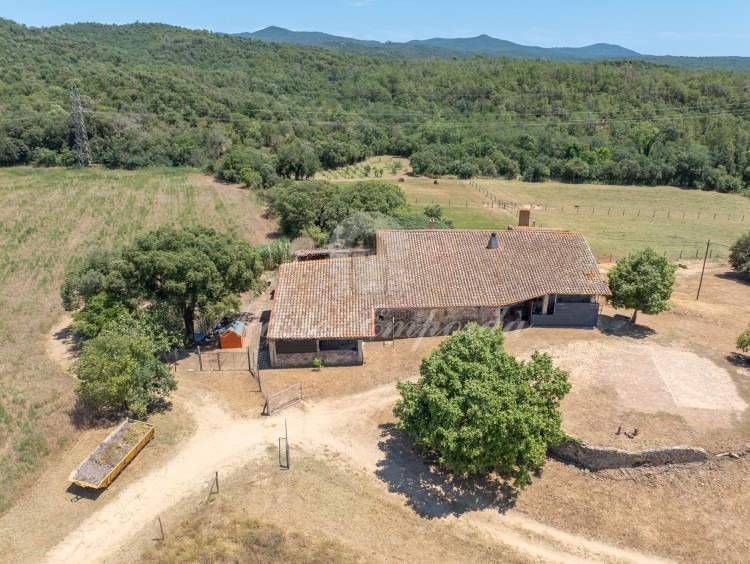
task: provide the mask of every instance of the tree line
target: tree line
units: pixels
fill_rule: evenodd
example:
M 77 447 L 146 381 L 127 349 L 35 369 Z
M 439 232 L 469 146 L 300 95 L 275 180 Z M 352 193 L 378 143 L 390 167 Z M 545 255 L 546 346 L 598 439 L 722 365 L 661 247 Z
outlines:
M 476 57 L 463 60 L 427 59 L 394 61 L 304 46 L 266 43 L 245 38 L 156 24 L 109 25 L 79 24 L 37 29 L 0 19 L 0 97 L 4 104 L 0 125 L 0 166 L 27 164 L 46 166 L 75 164 L 74 135 L 68 96 L 68 84 L 75 80 L 81 93 L 95 161 L 105 167 L 188 166 L 205 168 L 252 185 L 268 185 L 278 178 L 306 179 L 319 170 L 352 164 L 379 153 L 411 158 L 416 174 L 521 178 L 533 182 L 552 178 L 570 182 L 665 184 L 729 192 L 745 192 L 750 182 L 750 143 L 748 74 L 689 71 L 634 61 L 581 64 Z

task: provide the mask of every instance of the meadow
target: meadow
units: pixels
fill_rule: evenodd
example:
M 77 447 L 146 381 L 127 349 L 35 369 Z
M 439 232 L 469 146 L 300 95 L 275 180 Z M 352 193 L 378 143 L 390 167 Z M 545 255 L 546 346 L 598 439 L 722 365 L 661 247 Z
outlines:
M 14 168 L 0 170 L 0 305 L 0 511 L 8 505 L 44 459 L 66 445 L 76 433 L 69 414 L 74 401 L 75 379 L 47 355 L 50 331 L 63 315 L 59 289 L 65 270 L 72 260 L 96 247 L 106 248 L 130 242 L 139 234 L 166 223 L 181 226 L 203 225 L 237 234 L 253 243 L 260 243 L 275 232 L 276 225 L 262 217 L 262 208 L 253 194 L 236 186 L 219 184 L 201 174 L 185 169 L 163 169 L 132 172 L 117 171 Z
M 444 216 L 453 220 L 456 228 L 471 229 L 504 229 L 517 223 L 516 208 L 502 208 L 502 202 L 533 206 L 532 219 L 537 227 L 560 228 L 583 233 L 600 262 L 609 262 L 625 256 L 646 246 L 650 246 L 673 260 L 703 258 L 708 240 L 712 242 L 709 252 L 712 259 L 726 259 L 731 245 L 741 234 L 750 231 L 750 198 L 738 195 L 664 186 L 621 186 L 598 184 L 566 184 L 555 182 L 534 183 L 496 179 L 461 180 L 454 178 L 431 179 L 412 175 L 408 160 L 389 157 L 375 157 L 357 165 L 319 174 L 317 178 L 334 182 L 343 182 L 364 179 L 365 166 L 369 164 L 371 169 L 382 168 L 384 180 L 405 179 L 398 184 L 406 191 L 408 204 L 416 211 L 433 202 L 444 206 Z M 401 162 L 401 168 L 393 171 L 392 162 Z

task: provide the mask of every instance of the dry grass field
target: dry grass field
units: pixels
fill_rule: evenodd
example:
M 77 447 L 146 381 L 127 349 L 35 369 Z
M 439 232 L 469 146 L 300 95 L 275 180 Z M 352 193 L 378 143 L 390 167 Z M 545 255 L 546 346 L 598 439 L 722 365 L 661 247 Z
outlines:
M 68 414 L 73 402 L 74 379 L 47 355 L 46 336 L 63 315 L 58 291 L 66 267 L 72 259 L 96 247 L 108 247 L 128 242 L 140 233 L 165 223 L 186 226 L 201 224 L 236 233 L 254 243 L 260 243 L 275 231 L 276 225 L 262 217 L 262 210 L 253 195 L 235 186 L 219 184 L 203 175 L 181 170 L 158 170 L 133 172 L 93 170 L 81 171 L 20 168 L 0 170 L 0 318 L 0 511 L 13 501 L 38 467 L 50 455 L 69 445 L 75 434 Z

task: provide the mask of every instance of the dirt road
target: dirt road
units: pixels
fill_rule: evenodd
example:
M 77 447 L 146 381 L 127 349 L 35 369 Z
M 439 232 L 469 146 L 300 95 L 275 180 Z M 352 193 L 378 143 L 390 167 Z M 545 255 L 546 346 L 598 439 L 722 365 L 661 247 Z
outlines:
M 197 491 L 217 471 L 226 477 L 249 461 L 261 456 L 266 447 L 274 444 L 282 431 L 283 419 L 278 417 L 249 419 L 234 417 L 211 397 L 195 397 L 185 401 L 185 407 L 196 420 L 197 430 L 170 462 L 133 483 L 118 496 L 91 516 L 46 555 L 46 562 L 90 561 L 95 562 L 109 560 L 132 536 L 181 499 Z M 306 405 L 286 411 L 293 447 L 311 454 L 336 451 L 349 463 L 377 475 L 384 457 L 380 431 L 372 417 L 392 405 L 397 396 L 393 385 L 387 385 L 345 400 L 327 400 L 315 405 Z M 546 561 L 596 561 L 655 562 L 654 558 L 566 533 L 532 520 L 512 510 L 503 514 L 496 510 L 483 509 L 446 517 L 464 522 L 488 534 L 498 541 Z M 416 485 L 406 496 L 413 500 L 423 494 Z M 420 469 L 401 468 L 407 474 Z M 404 464 L 419 464 L 407 459 Z

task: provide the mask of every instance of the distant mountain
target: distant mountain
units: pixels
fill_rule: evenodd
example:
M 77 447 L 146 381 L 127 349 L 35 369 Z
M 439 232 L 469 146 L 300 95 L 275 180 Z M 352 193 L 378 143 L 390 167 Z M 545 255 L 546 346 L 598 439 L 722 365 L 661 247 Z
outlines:
M 616 58 L 620 59 L 629 58 L 639 58 L 644 56 L 632 50 L 617 45 L 604 43 L 599 43 L 578 48 L 571 48 L 567 47 L 559 48 L 552 48 L 552 50 L 562 53 L 568 54 L 580 58 L 589 58 L 593 59 Z
M 329 43 L 351 43 L 376 46 L 382 44 L 377 41 L 369 41 L 337 36 L 320 32 L 298 32 L 275 26 L 271 26 L 264 29 L 250 33 L 248 32 L 236 34 L 240 36 L 252 38 L 270 42 L 286 43 L 308 45 L 323 45 Z
M 237 34 L 241 36 L 269 42 L 309 45 L 359 55 L 392 59 L 438 58 L 467 58 L 477 56 L 548 60 L 549 61 L 586 62 L 606 60 L 638 60 L 654 64 L 685 68 L 693 70 L 750 72 L 750 57 L 686 57 L 645 55 L 618 45 L 602 43 L 581 47 L 564 47 L 548 48 L 518 44 L 486 35 L 468 38 L 436 38 L 403 42 L 383 42 L 363 40 L 317 32 L 298 32 L 274 26 L 262 30 Z
M 577 48 L 566 47 L 558 48 L 547 48 L 517 44 L 509 41 L 495 38 L 485 34 L 470 38 L 435 38 L 423 40 L 414 40 L 403 43 L 362 40 L 317 32 L 298 32 L 274 26 L 250 33 L 242 33 L 237 35 L 265 41 L 320 46 L 337 50 L 349 51 L 377 56 L 428 57 L 465 57 L 478 55 L 515 58 L 529 58 L 560 61 L 569 60 L 594 60 L 612 58 L 640 58 L 644 55 L 617 45 L 598 44 Z

